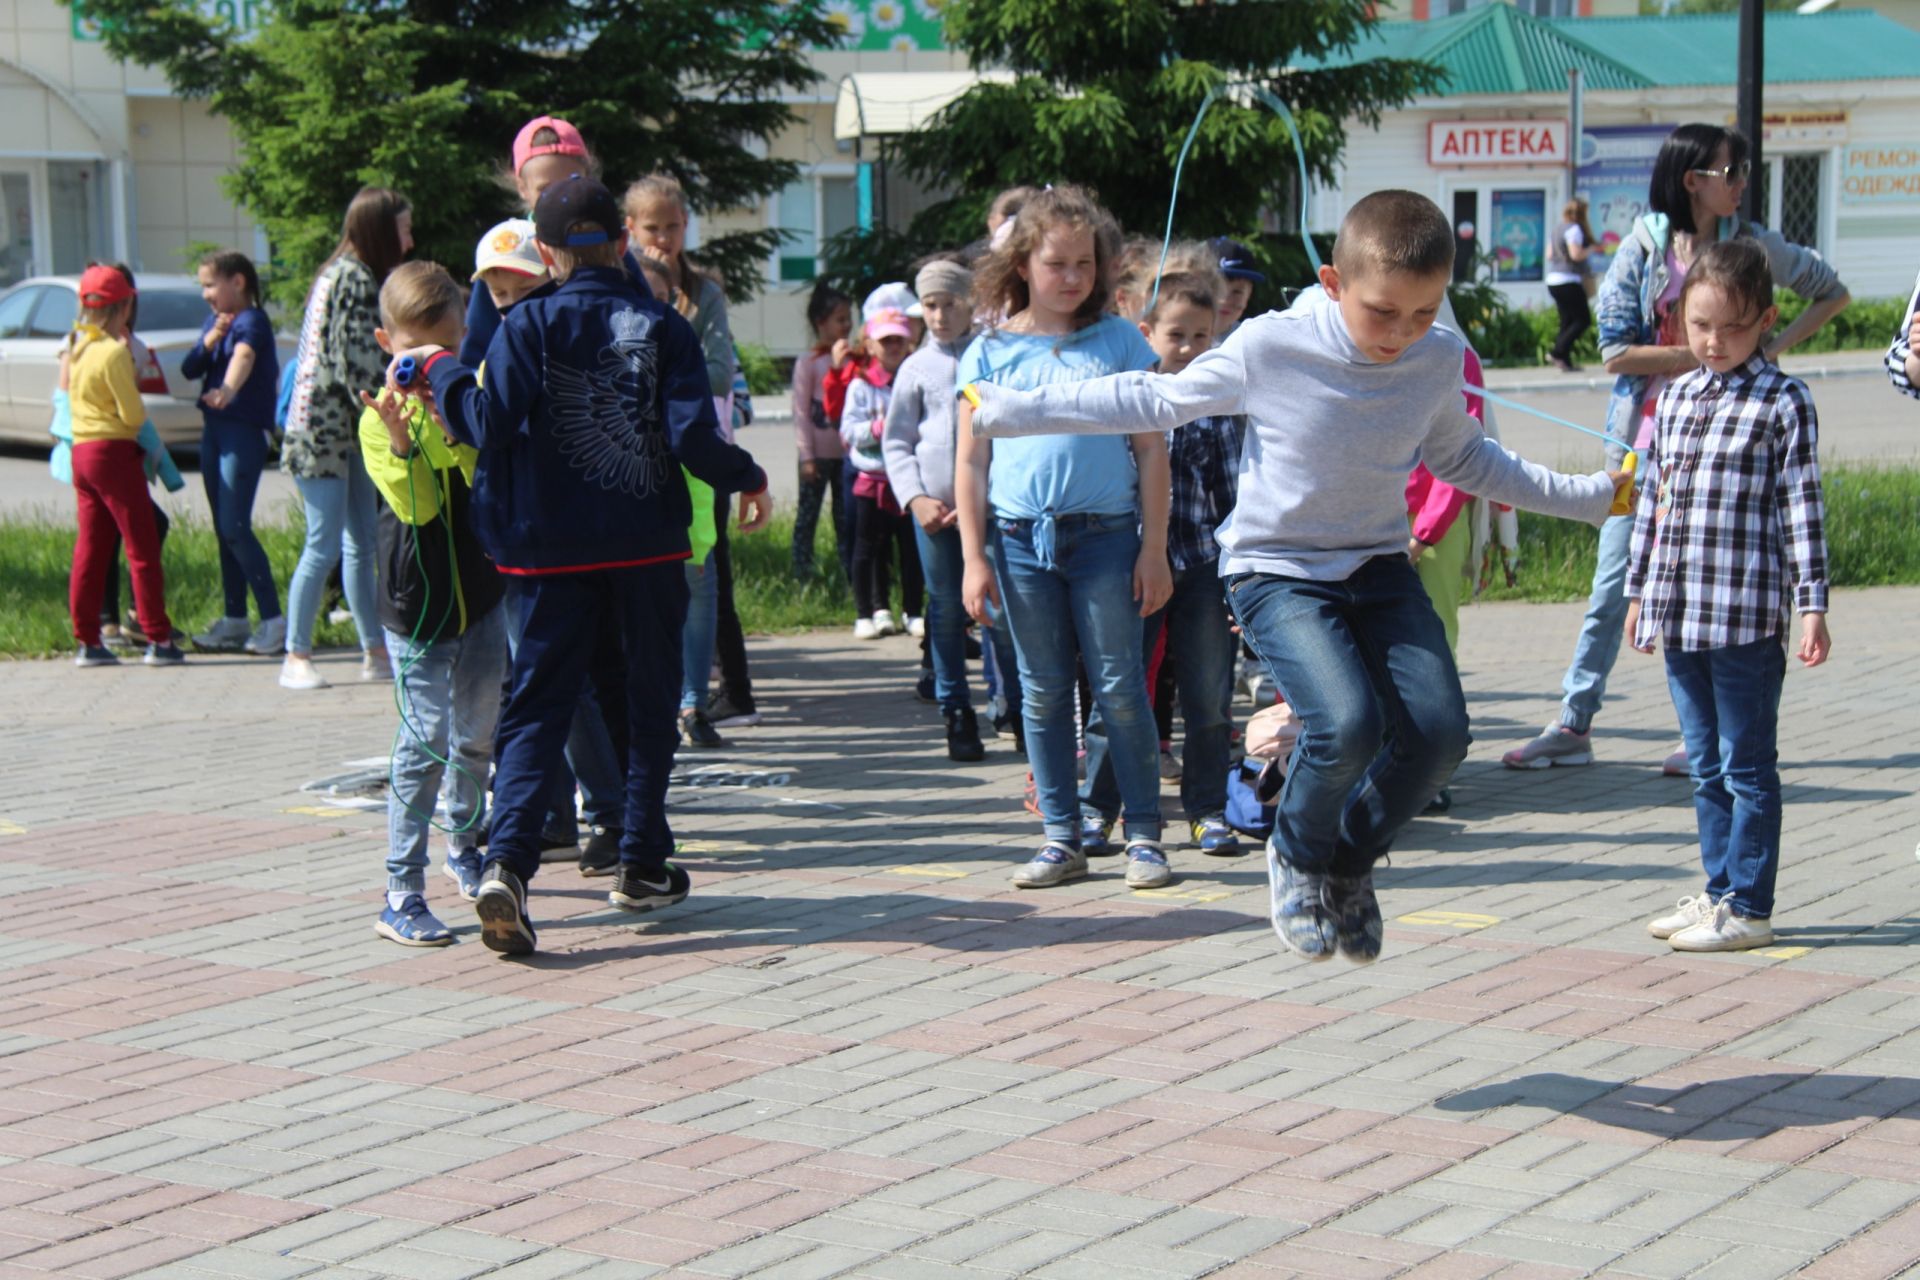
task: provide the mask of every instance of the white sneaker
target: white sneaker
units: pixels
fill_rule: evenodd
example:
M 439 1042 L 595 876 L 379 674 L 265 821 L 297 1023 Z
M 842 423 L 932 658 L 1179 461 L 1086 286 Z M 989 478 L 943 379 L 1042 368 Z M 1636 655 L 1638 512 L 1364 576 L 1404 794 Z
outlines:
M 1713 913 L 1714 904 L 1710 896 L 1703 892 L 1697 897 L 1684 897 L 1679 899 L 1673 912 L 1650 921 L 1645 928 L 1654 938 L 1666 939 L 1683 930 L 1710 918 Z
M 1182 777 L 1182 761 L 1168 748 L 1161 748 L 1158 757 L 1158 772 L 1161 780 L 1171 782 L 1179 782 Z
M 1577 766 L 1591 764 L 1594 760 L 1590 733 L 1575 733 L 1556 723 L 1546 727 L 1540 735 L 1503 755 L 1502 762 L 1508 769 L 1535 770 L 1558 766 Z
M 245 617 L 221 617 L 212 623 L 205 632 L 191 637 L 196 649 L 209 652 L 238 652 L 246 643 L 250 634 L 250 624 Z
M 909 614 L 906 618 L 906 633 L 913 638 L 922 638 L 925 634 L 924 617 Z
M 1665 777 L 1691 777 L 1691 769 L 1687 752 L 1683 743 L 1663 760 L 1662 772 Z
M 344 625 L 351 621 L 353 616 L 349 609 L 342 607 L 337 607 L 329 611 L 328 616 L 329 623 L 336 626 Z
M 315 690 L 329 687 L 329 683 L 318 672 L 310 658 L 290 654 L 285 658 L 278 680 L 281 687 L 294 690 Z
M 278 617 L 263 621 L 246 642 L 244 647 L 247 652 L 262 656 L 269 656 L 281 653 L 285 649 L 286 620 L 284 614 Z
M 393 677 L 393 671 L 387 654 L 384 650 L 364 651 L 360 677 L 363 682 L 390 682 Z
M 873 640 L 879 638 L 881 633 L 872 619 L 863 617 L 856 619 L 853 625 L 853 636 L 859 640 Z
M 900 628 L 888 609 L 879 609 L 872 616 L 872 623 L 878 635 L 883 636 L 888 636 L 899 634 Z
M 1774 937 L 1769 918 L 1747 918 L 1734 914 L 1729 901 L 1724 900 L 1714 906 L 1711 916 L 1672 935 L 1668 940 L 1673 950 L 1685 952 L 1714 952 L 1750 949 L 1772 945 Z

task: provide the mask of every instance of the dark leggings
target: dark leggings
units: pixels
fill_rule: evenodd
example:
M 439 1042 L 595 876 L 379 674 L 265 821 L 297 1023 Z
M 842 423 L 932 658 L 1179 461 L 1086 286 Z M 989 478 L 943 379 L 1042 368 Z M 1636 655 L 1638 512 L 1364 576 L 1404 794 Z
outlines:
M 1573 347 L 1593 322 L 1587 296 L 1583 285 L 1579 283 L 1549 285 L 1549 292 L 1558 310 L 1560 325 L 1550 353 L 1555 360 L 1570 361 Z
M 844 575 L 851 581 L 852 540 L 846 490 L 842 478 L 844 462 L 840 459 L 821 459 L 814 462 L 814 480 L 800 480 L 796 506 L 792 548 L 793 571 L 797 578 L 811 575 L 815 561 L 815 535 L 824 500 L 830 496 L 831 512 L 837 550 Z
M 120 625 L 122 577 L 120 539 L 116 531 L 113 540 L 113 552 L 109 561 L 100 614 L 102 625 Z M 153 505 L 154 519 L 159 545 L 163 549 L 170 527 L 170 520 L 157 500 Z
M 903 512 L 883 510 L 877 498 L 854 496 L 855 530 L 853 553 L 853 583 L 858 617 L 871 617 L 875 612 L 889 607 L 891 596 L 890 559 L 896 556 L 902 569 L 903 611 L 908 617 L 921 614 L 924 607 L 924 580 L 910 518 Z

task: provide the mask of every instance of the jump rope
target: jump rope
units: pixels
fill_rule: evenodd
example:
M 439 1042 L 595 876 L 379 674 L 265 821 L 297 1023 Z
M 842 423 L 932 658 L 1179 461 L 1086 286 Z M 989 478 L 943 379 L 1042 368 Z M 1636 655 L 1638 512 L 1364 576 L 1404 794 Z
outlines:
M 1312 189 L 1300 128 L 1287 104 L 1263 85 L 1251 82 L 1229 82 L 1210 88 L 1201 103 L 1176 158 L 1162 249 L 1157 265 L 1153 289 L 1146 309 L 1150 312 L 1157 299 L 1171 247 L 1176 210 L 1184 175 L 1184 165 L 1210 107 L 1224 95 L 1243 94 L 1274 112 L 1286 126 L 1295 157 L 1299 182 L 1299 233 L 1306 254 L 1316 277 L 1323 265 L 1309 230 L 1308 199 Z M 1462 381 L 1462 391 L 1613 445 L 1622 443 L 1612 436 Z M 1634 477 L 1638 463 L 1638 454 L 1629 448 L 1621 465 L 1627 480 L 1618 488 L 1609 513 L 1615 517 L 1632 513 L 1634 498 Z M 977 410 L 982 402 L 970 383 L 961 392 Z

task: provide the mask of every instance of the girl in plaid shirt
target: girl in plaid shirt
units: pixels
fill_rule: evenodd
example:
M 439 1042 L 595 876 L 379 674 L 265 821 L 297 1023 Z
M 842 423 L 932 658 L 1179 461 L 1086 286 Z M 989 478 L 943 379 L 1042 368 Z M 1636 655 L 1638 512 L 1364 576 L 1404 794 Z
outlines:
M 1707 884 L 1704 893 L 1649 923 L 1648 931 L 1680 951 L 1724 951 L 1769 946 L 1782 823 L 1776 730 L 1790 608 L 1802 617 L 1798 659 L 1809 668 L 1828 658 L 1826 555 L 1814 405 L 1804 384 L 1780 371 L 1760 347 L 1777 318 L 1768 259 L 1758 246 L 1739 240 L 1716 243 L 1695 260 L 1680 300 L 1686 339 L 1701 368 L 1676 379 L 1662 392 L 1645 471 L 1659 480 L 1642 488 L 1632 534 L 1626 588 L 1626 640 L 1642 654 L 1663 643 L 1669 686 L 1686 744 Z

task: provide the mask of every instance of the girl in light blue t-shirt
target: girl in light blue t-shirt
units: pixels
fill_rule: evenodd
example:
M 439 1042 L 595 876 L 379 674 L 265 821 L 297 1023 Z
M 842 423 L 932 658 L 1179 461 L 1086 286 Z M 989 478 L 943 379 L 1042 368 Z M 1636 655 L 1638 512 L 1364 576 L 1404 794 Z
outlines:
M 1013 637 L 1024 696 L 1023 719 L 1046 844 L 1013 878 L 1019 888 L 1043 887 L 1087 875 L 1076 781 L 1075 659 L 1082 658 L 1106 729 L 1122 797 L 1129 887 L 1154 889 L 1172 880 L 1160 841 L 1158 736 L 1145 684 L 1141 619 L 1162 607 L 1172 588 L 1165 541 L 1171 487 L 1164 436 L 1041 436 L 989 442 L 972 438 L 970 405 L 962 401 L 956 472 L 956 505 L 965 561 L 963 600 L 974 619 L 991 626 L 990 601 L 1000 606 Z M 958 387 L 982 380 L 1023 389 L 1153 367 L 1155 356 L 1136 326 L 1108 313 L 1119 234 L 1114 220 L 1079 187 L 1054 187 L 1032 197 L 975 277 L 978 312 L 1008 317 L 975 339 L 958 362 Z

